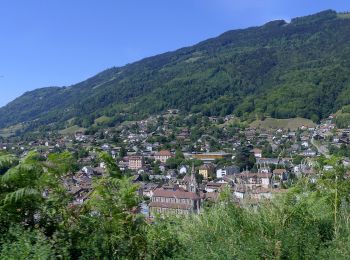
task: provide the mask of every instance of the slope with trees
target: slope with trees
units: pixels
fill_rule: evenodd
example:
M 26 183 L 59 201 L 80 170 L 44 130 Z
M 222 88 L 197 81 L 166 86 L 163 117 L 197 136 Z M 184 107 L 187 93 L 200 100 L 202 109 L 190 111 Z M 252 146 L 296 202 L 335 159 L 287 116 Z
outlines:
M 109 69 L 83 82 L 69 87 L 40 89 L 27 93 L 0 109 L 0 128 L 22 123 L 22 130 L 66 128 L 75 125 L 86 128 L 94 124 L 95 120 L 103 116 L 109 119 L 103 124 L 111 126 L 127 120 L 139 119 L 152 114 L 156 114 L 170 108 L 177 108 L 184 112 L 200 112 L 208 116 L 235 114 L 245 119 L 263 115 L 267 115 L 277 118 L 303 117 L 317 121 L 338 110 L 343 106 L 349 104 L 350 88 L 349 74 L 350 70 L 350 19 L 339 15 L 334 11 L 329 10 L 314 15 L 293 19 L 288 23 L 284 21 L 274 21 L 259 27 L 229 31 L 215 38 L 204 41 L 196 45 L 148 58 L 122 67 Z

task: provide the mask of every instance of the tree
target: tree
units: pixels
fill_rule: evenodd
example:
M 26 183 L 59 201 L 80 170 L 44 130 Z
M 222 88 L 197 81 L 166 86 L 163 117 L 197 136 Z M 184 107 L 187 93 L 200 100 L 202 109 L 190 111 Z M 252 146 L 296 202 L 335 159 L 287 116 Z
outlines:
M 179 149 L 177 149 L 175 153 L 175 159 L 180 160 L 184 160 L 185 158 L 183 152 Z
M 72 245 L 71 254 L 75 257 L 79 257 L 87 259 L 96 258 L 118 258 L 123 257 L 131 259 L 139 259 L 145 252 L 146 243 L 144 232 L 144 227 L 145 223 L 142 217 L 133 213 L 141 200 L 135 195 L 139 187 L 131 183 L 130 179 L 126 177 L 122 177 L 117 172 L 117 165 L 104 154 L 101 157 L 107 165 L 107 175 L 99 179 L 95 180 L 94 187 L 89 199 L 83 206 L 77 219 L 70 228 L 71 237 L 72 241 L 77 241 Z
M 243 145 L 238 150 L 237 148 L 237 153 L 235 159 L 235 163 L 241 170 L 245 170 L 246 168 L 250 169 L 254 166 L 255 162 L 255 158 L 253 154 L 251 153 L 249 148 Z
M 23 225 L 28 228 L 40 227 L 48 234 L 52 234 L 59 224 L 64 222 L 67 216 L 67 208 L 69 197 L 66 192 L 61 183 L 61 177 L 70 170 L 70 166 L 65 163 L 73 161 L 73 156 L 67 153 L 60 155 L 50 155 L 47 161 L 42 161 L 37 152 L 30 152 L 19 164 L 9 169 L 0 179 L 0 212 L 1 232 L 6 233 L 12 224 L 18 224 Z
M 0 154 L 0 175 L 3 174 L 9 169 L 14 166 L 18 164 L 19 160 L 15 156 L 8 154 Z
M 121 146 L 119 154 L 119 157 L 122 158 L 126 156 L 127 155 L 127 151 L 124 146 Z
M 160 163 L 161 162 L 158 161 L 154 162 L 153 169 L 153 173 L 156 174 L 160 174 L 161 173 L 160 166 L 159 168 L 160 164 Z
M 262 150 L 262 156 L 266 158 L 270 158 L 273 157 L 273 151 L 272 147 L 269 143 L 265 145 Z

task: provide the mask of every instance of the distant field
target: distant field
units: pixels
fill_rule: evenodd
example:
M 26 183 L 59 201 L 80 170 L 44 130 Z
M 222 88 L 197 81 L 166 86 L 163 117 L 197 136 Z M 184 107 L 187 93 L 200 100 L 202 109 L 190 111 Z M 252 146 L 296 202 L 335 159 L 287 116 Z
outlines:
M 0 136 L 3 137 L 7 138 L 8 137 L 15 135 L 16 131 L 21 130 L 23 128 L 22 124 L 16 124 L 18 125 L 11 126 L 7 128 L 1 129 L 0 130 Z
M 102 124 L 110 122 L 112 119 L 112 118 L 106 116 L 102 116 L 96 119 L 95 120 L 95 124 Z
M 232 125 L 239 126 L 243 126 L 245 127 L 249 125 L 247 123 L 240 120 L 240 119 L 236 117 L 234 118 L 229 120 L 220 125 L 217 126 L 222 127 L 224 127 Z
M 87 129 L 83 128 L 80 127 L 76 125 L 74 126 L 72 126 L 63 130 L 59 131 L 59 133 L 65 135 L 74 134 L 79 131 L 84 131 Z
M 350 19 L 350 13 L 338 13 L 338 18 L 349 19 Z
M 310 127 L 314 127 L 317 125 L 308 119 L 301 118 L 283 119 L 267 118 L 263 121 L 257 120 L 251 123 L 250 126 L 254 128 L 269 129 L 285 129 L 296 130 L 302 126 Z

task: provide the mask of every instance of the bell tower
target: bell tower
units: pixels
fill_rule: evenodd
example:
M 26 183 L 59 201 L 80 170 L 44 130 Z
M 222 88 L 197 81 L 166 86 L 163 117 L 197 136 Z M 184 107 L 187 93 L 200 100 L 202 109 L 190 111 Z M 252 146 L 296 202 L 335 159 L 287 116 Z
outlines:
M 195 170 L 194 163 L 192 163 L 191 176 L 190 175 L 189 189 L 187 189 L 191 192 L 196 193 L 198 190 L 198 186 L 195 175 Z

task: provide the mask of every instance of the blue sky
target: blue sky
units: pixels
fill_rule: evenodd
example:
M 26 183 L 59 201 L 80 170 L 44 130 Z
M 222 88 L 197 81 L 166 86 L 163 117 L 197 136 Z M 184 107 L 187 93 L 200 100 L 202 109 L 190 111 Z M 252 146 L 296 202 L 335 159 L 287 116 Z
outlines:
M 191 45 L 208 38 L 216 36 L 228 30 L 258 25 L 274 19 L 287 19 L 310 14 L 327 9 L 342 11 L 350 10 L 350 0 L 344 0 L 157 0 L 12 0 L 1 0 L 0 8 L 0 107 L 26 91 L 41 87 L 52 86 L 67 86 L 83 80 L 109 67 L 123 65 L 145 57 Z

